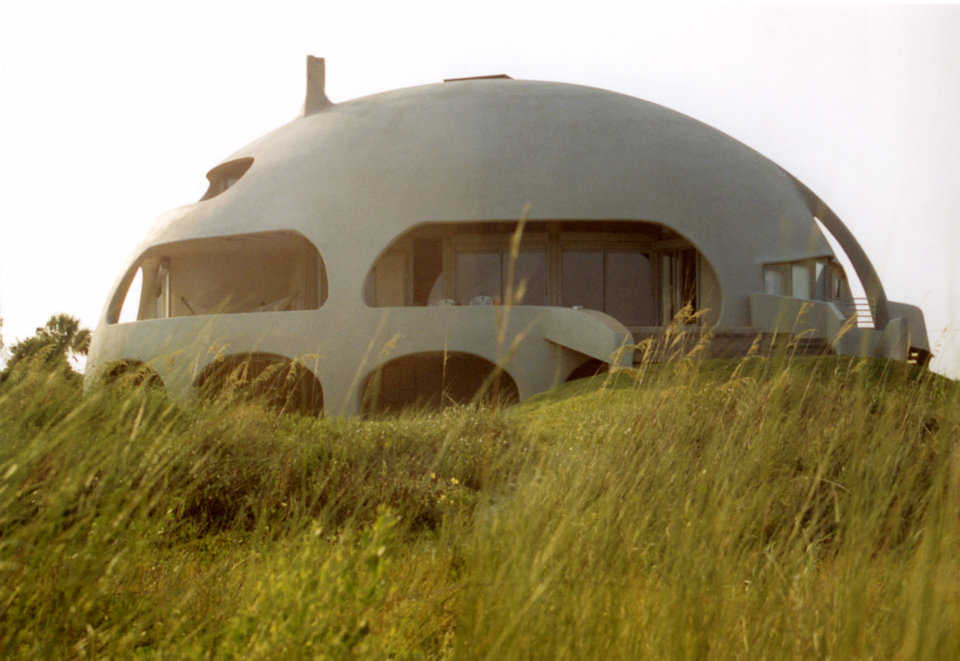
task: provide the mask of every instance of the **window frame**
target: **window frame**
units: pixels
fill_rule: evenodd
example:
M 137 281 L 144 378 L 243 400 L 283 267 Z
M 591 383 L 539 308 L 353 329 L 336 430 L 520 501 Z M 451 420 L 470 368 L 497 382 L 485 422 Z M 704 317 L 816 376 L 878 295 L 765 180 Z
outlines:
M 457 300 L 460 305 L 470 305 L 469 301 L 460 303 L 457 290 L 457 254 L 462 253 L 499 253 L 500 295 L 494 298 L 495 304 L 500 304 L 505 298 L 505 285 L 503 273 L 510 255 L 513 233 L 497 233 L 489 234 L 467 233 L 445 237 L 443 251 L 444 261 L 443 276 L 445 280 L 445 298 Z M 546 306 L 551 304 L 551 266 L 548 235 L 542 232 L 524 233 L 519 248 L 519 253 L 543 253 L 545 265 L 545 287 L 544 298 Z
M 764 293 L 805 300 L 835 302 L 845 300 L 842 289 L 838 296 L 833 295 L 838 282 L 842 288 L 848 281 L 841 265 L 832 257 L 814 257 L 805 259 L 770 262 L 762 264 L 761 273 L 761 282 Z M 799 267 L 805 268 L 807 273 L 809 297 L 802 297 L 797 295 L 795 271 Z M 767 273 L 774 271 L 781 273 L 784 285 L 784 291 L 778 293 L 770 292 L 767 286 Z
M 197 315 L 228 315 L 270 311 L 287 312 L 320 309 L 326 302 L 328 295 L 328 282 L 323 255 L 311 240 L 296 230 L 271 230 L 269 231 L 193 238 L 155 245 L 144 251 L 132 265 L 114 293 L 107 311 L 106 322 L 109 326 L 120 323 L 120 314 L 130 293 L 130 286 L 138 270 L 142 269 L 143 275 L 140 298 L 137 308 L 137 319 L 132 323 Z M 216 245 L 225 241 L 290 241 L 297 245 L 291 252 L 299 251 L 303 258 L 302 289 L 298 292 L 301 304 L 296 307 L 279 310 L 252 309 L 223 312 L 200 311 L 187 314 L 176 313 L 176 301 L 182 292 L 178 290 L 177 264 L 179 260 L 192 259 L 210 252 L 209 244 Z
M 609 252 L 639 252 L 650 262 L 650 278 L 654 327 L 661 327 L 672 322 L 672 317 L 664 314 L 663 263 L 684 251 L 693 251 L 693 292 L 697 305 L 702 299 L 703 256 L 694 244 L 679 236 L 661 236 L 653 226 L 632 231 L 573 229 L 568 224 L 578 225 L 578 221 L 536 221 L 534 230 L 528 227 L 522 238 L 520 249 L 522 253 L 541 253 L 546 261 L 544 303 L 520 304 L 531 305 L 563 306 L 563 254 L 567 251 L 600 251 L 602 258 L 602 269 L 605 277 Z M 438 279 L 433 281 L 434 294 L 428 299 L 427 306 L 443 300 L 456 301 L 456 305 L 470 305 L 470 300 L 461 301 L 457 291 L 457 255 L 466 252 L 495 252 L 499 254 L 501 270 L 500 297 L 495 297 L 495 304 L 502 303 L 505 267 L 516 225 L 503 221 L 490 222 L 488 226 L 473 222 L 469 231 L 458 231 L 457 223 L 428 224 L 404 234 L 386 248 L 375 260 L 368 275 L 375 273 L 379 260 L 394 250 L 405 250 L 409 270 L 405 306 L 414 306 L 412 293 L 414 288 L 414 243 L 419 237 L 439 241 L 442 265 Z M 363 294 L 365 302 L 372 307 L 379 307 L 369 283 L 365 283 Z M 600 311 L 607 309 L 605 278 L 600 291 Z M 651 327 L 628 325 L 630 331 Z

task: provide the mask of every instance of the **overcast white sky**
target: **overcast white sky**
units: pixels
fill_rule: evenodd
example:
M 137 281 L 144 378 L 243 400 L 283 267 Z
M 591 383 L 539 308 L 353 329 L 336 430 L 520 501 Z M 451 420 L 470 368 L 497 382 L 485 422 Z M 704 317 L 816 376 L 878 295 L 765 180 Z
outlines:
M 126 258 L 161 211 L 197 200 L 206 188 L 205 173 L 231 152 L 296 116 L 303 101 L 306 53 L 327 57 L 327 93 L 334 103 L 371 93 L 453 77 L 504 72 L 518 78 L 564 81 L 610 89 L 663 104 L 723 130 L 790 170 L 823 198 L 849 226 L 875 264 L 890 298 L 922 306 L 941 370 L 960 378 L 960 271 L 953 260 L 960 243 L 957 215 L 960 203 L 960 6 L 782 6 L 661 8 L 634 3 L 408 2 L 404 3 L 208 2 L 88 2 L 16 3 L 4 8 L 0 30 L 0 305 L 6 343 L 31 335 L 54 312 L 68 312 L 92 328 Z

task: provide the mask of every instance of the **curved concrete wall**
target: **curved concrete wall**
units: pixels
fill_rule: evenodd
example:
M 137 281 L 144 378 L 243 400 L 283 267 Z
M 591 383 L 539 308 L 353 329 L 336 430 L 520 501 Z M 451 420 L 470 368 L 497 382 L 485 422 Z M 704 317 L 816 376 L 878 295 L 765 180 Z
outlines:
M 507 369 L 523 397 L 549 387 L 588 356 L 605 360 L 631 336 L 619 322 L 599 313 L 544 307 L 515 307 L 506 322 L 497 306 L 369 309 L 363 301 L 364 277 L 391 240 L 419 223 L 514 221 L 529 207 L 528 220 L 634 220 L 661 223 L 689 240 L 713 267 L 702 285 L 722 307 L 709 315 L 720 329 L 751 324 L 750 294 L 763 290 L 763 262 L 830 256 L 831 250 L 812 218 L 814 195 L 767 158 L 709 126 L 658 105 L 616 93 L 560 83 L 505 80 L 470 80 L 398 90 L 332 105 L 322 93 L 322 71 L 313 63 L 307 114 L 239 150 L 227 160 L 251 165 L 236 182 L 216 182 L 218 194 L 164 214 L 133 253 L 129 265 L 152 246 L 199 238 L 278 231 L 299 232 L 318 248 L 326 267 L 328 297 L 321 309 L 159 319 L 126 324 L 107 324 L 105 315 L 95 333 L 89 362 L 91 374 L 112 359 L 124 358 L 150 361 L 173 391 L 185 396 L 195 376 L 220 352 L 262 351 L 298 358 L 319 377 L 331 411 L 353 412 L 358 406 L 358 383 L 379 364 L 402 355 L 443 349 L 473 354 L 497 363 L 513 352 Z
M 711 127 L 657 105 L 615 93 L 565 84 L 506 80 L 472 80 L 405 89 L 334 105 L 288 124 L 235 153 L 229 160 L 252 156 L 254 163 L 237 183 L 216 197 L 175 210 L 159 220 L 136 254 L 154 244 L 203 237 L 275 230 L 298 230 L 316 244 L 328 267 L 331 305 L 358 306 L 362 300 L 363 276 L 391 239 L 421 221 L 515 221 L 529 202 L 529 220 L 646 220 L 662 223 L 689 239 L 712 264 L 728 302 L 717 323 L 727 326 L 745 326 L 748 318 L 746 296 L 762 285 L 759 261 L 831 255 L 830 248 L 812 220 L 809 205 L 788 174 L 761 155 Z
M 353 413 L 359 410 L 360 386 L 368 374 L 379 366 L 401 356 L 441 350 L 476 355 L 504 368 L 517 385 L 521 399 L 554 386 L 587 357 L 609 362 L 611 355 L 632 342 L 629 331 L 613 318 L 597 311 L 520 305 L 507 311 L 499 306 L 367 308 L 346 314 L 329 305 L 317 310 L 193 316 L 100 326 L 95 334 L 88 361 L 88 378 L 96 378 L 97 370 L 120 358 L 143 361 L 156 370 L 169 390 L 180 399 L 188 397 L 198 375 L 220 356 L 250 353 L 290 356 L 315 373 L 323 389 L 325 402 L 332 413 Z M 632 348 L 618 353 L 618 365 L 632 364 Z

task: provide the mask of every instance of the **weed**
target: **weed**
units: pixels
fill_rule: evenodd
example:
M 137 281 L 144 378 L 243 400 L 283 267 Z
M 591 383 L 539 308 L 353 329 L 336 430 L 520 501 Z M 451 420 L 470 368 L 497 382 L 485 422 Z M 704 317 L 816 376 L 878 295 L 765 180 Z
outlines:
M 119 379 L 82 395 L 74 378 L 27 369 L 0 385 L 0 657 L 44 657 L 589 658 L 686 657 L 955 657 L 960 655 L 960 454 L 960 391 L 955 383 L 903 364 L 848 358 L 751 357 L 741 361 L 707 360 L 697 348 L 670 361 L 594 376 L 506 409 L 471 405 L 363 419 L 286 415 L 246 399 L 175 404 L 147 378 Z

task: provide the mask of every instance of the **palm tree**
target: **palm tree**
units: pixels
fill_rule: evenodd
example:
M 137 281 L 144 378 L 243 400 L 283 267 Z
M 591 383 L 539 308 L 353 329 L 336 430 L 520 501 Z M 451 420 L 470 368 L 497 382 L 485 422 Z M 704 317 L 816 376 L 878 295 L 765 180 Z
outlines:
M 68 355 L 73 359 L 77 355 L 86 355 L 89 350 L 91 338 L 91 331 L 87 329 L 81 329 L 79 320 L 69 315 L 61 313 L 50 318 L 44 327 L 37 328 L 37 336 L 43 340 L 45 344 L 52 345 L 57 353 Z
M 7 364 L 7 373 L 19 363 L 29 358 L 38 366 L 46 369 L 65 368 L 72 371 L 69 359 L 76 360 L 77 356 L 88 354 L 92 333 L 87 329 L 81 329 L 79 320 L 67 314 L 60 313 L 51 317 L 44 326 L 36 329 L 36 335 L 16 343 L 10 348 L 10 357 Z

